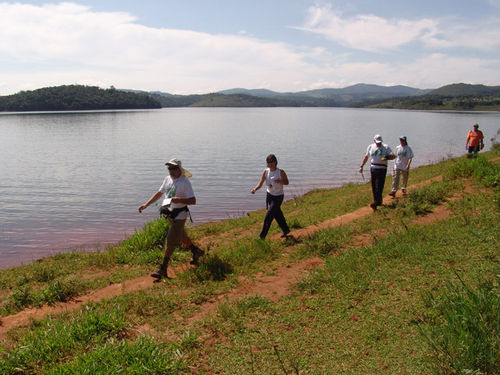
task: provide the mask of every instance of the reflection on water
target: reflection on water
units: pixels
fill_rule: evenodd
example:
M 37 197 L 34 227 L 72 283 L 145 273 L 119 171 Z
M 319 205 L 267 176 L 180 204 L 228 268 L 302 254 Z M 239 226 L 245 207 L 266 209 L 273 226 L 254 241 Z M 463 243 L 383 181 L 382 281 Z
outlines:
M 180 158 L 193 175 L 192 182 L 199 203 L 191 209 L 195 223 L 234 217 L 264 207 L 264 188 L 254 196 L 248 192 L 256 183 L 265 165 L 265 156 L 271 152 L 277 155 L 280 167 L 286 170 L 291 184 L 285 188 L 286 198 L 302 194 L 315 187 L 334 187 L 349 182 L 362 182 L 357 169 L 367 146 L 376 132 L 382 134 L 386 143 L 395 148 L 399 135 L 406 135 L 416 155 L 413 166 L 427 164 L 447 156 L 464 153 L 466 132 L 477 121 L 488 139 L 497 131 L 500 115 L 496 113 L 456 113 L 328 108 L 253 108 L 245 109 L 215 108 L 183 108 L 142 111 L 91 112 L 0 115 L 0 247 L 1 267 L 17 265 L 69 248 L 102 246 L 119 240 L 139 229 L 148 221 L 157 216 L 157 210 L 151 206 L 141 215 L 136 211 L 159 187 L 167 171 L 163 163 L 174 156 Z

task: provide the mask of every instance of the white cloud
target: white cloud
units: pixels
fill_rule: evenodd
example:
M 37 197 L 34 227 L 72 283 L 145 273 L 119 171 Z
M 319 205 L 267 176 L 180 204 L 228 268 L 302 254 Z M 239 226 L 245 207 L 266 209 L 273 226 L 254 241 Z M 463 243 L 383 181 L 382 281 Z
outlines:
M 465 48 L 481 51 L 494 51 L 500 47 L 500 19 L 494 18 L 485 19 L 480 23 L 461 23 L 457 22 L 443 26 L 439 32 L 432 35 L 423 36 L 422 40 L 428 47 L 436 49 Z
M 284 43 L 264 41 L 244 35 L 212 35 L 207 33 L 163 28 L 150 28 L 135 23 L 135 19 L 126 13 L 94 12 L 89 7 L 68 3 L 40 7 L 29 5 L 0 3 L 0 72 L 4 73 L 1 81 L 10 81 L 18 74 L 15 68 L 7 74 L 6 69 L 1 68 L 2 62 L 21 65 L 36 63 L 40 68 L 30 78 L 36 86 L 50 84 L 67 76 L 68 82 L 91 83 L 81 81 L 107 82 L 118 87 L 127 87 L 188 93 L 228 88 L 227 81 L 237 82 L 242 86 L 255 87 L 261 83 L 283 86 L 282 82 L 290 83 L 288 77 L 296 72 L 307 71 L 308 64 L 303 61 L 303 55 Z M 66 73 L 42 67 L 63 66 Z
M 478 58 L 462 58 L 452 57 L 439 53 L 423 57 L 412 62 L 396 66 L 385 63 L 344 63 L 334 68 L 339 77 L 344 77 L 351 80 L 342 82 L 342 86 L 363 82 L 367 82 L 387 86 L 401 84 L 421 88 L 437 88 L 446 84 L 461 82 L 470 83 L 480 83 L 492 85 L 497 85 L 500 80 L 500 72 L 498 68 L 500 60 L 486 60 Z
M 329 6 L 314 6 L 309 8 L 306 22 L 300 29 L 322 35 L 333 41 L 350 48 L 374 52 L 381 50 L 392 49 L 407 44 L 424 36 L 433 35 L 437 30 L 437 21 L 430 19 L 423 19 L 415 21 L 400 19 L 389 20 L 373 15 L 359 15 L 349 18 L 342 18 L 340 12 L 335 11 Z
M 500 0 L 488 0 L 488 1 L 492 6 L 500 8 Z
M 480 23 L 466 23 L 459 19 L 434 19 L 426 18 L 414 20 L 400 19 L 387 19 L 373 15 L 359 15 L 343 18 L 341 13 L 328 6 L 314 6 L 309 8 L 307 18 L 303 26 L 298 29 L 322 35 L 327 38 L 345 47 L 372 52 L 381 52 L 398 49 L 412 42 L 419 41 L 426 47 L 436 49 L 464 47 L 479 50 L 492 50 L 500 46 L 500 20 L 495 18 L 485 19 Z M 500 0 L 495 1 L 500 4 Z
M 0 95 L 11 94 L 18 91 L 65 84 L 80 84 L 148 90 L 158 90 L 181 94 L 203 93 L 236 87 L 267 88 L 278 91 L 295 91 L 327 87 L 342 87 L 362 82 L 385 85 L 402 84 L 423 88 L 434 87 L 461 81 L 498 85 L 500 81 L 498 61 L 484 58 L 453 58 L 442 53 L 446 47 L 473 46 L 479 34 L 485 47 L 492 49 L 499 41 L 494 20 L 472 29 L 456 26 L 439 30 L 439 23 L 434 20 L 407 21 L 399 20 L 388 21 L 376 16 L 360 16 L 344 20 L 326 8 L 316 8 L 308 14 L 307 30 L 320 33 L 349 47 L 367 50 L 401 48 L 406 44 L 419 39 L 441 53 L 428 56 L 423 55 L 405 63 L 352 61 L 350 53 L 336 54 L 326 47 L 295 46 L 279 42 L 270 42 L 242 33 L 235 35 L 212 34 L 185 30 L 145 27 L 129 14 L 118 12 L 96 12 L 88 7 L 70 3 L 40 6 L 0 3 Z

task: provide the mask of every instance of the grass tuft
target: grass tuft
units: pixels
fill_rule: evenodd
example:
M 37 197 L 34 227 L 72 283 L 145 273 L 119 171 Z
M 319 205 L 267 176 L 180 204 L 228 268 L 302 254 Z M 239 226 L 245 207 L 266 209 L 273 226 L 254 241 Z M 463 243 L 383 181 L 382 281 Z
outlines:
M 459 282 L 448 283 L 444 295 L 439 296 L 432 294 L 428 294 L 426 299 L 427 305 L 433 309 L 438 317 L 434 323 L 430 325 L 427 332 L 422 329 L 422 333 L 425 337 L 435 357 L 436 372 L 447 375 L 458 374 L 480 374 L 491 375 L 500 373 L 500 360 L 498 356 L 500 352 L 500 290 L 498 281 L 482 281 L 475 290 L 464 283 L 457 273 Z

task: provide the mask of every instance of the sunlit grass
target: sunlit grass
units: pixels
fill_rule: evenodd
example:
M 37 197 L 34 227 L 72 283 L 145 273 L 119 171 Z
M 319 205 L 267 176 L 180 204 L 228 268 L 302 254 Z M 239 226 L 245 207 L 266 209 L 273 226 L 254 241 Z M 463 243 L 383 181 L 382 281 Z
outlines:
M 495 169 L 488 164 L 473 166 L 484 170 L 474 179 L 481 188 L 461 200 L 448 203 L 452 215 L 443 221 L 423 226 L 414 223 L 414 219 L 429 212 L 463 189 L 462 178 L 472 176 L 445 172 L 461 161 L 446 161 L 443 181 L 411 190 L 409 196 L 347 225 L 319 231 L 294 247 L 285 242 L 231 237 L 210 249 L 198 268 L 186 267 L 173 279 L 161 282 L 146 290 L 121 295 L 95 303 L 82 305 L 80 310 L 33 321 L 29 327 L 13 329 L 0 350 L 0 374 L 43 373 L 59 374 L 82 373 L 146 373 L 293 374 L 301 373 L 334 374 L 342 373 L 363 374 L 385 373 L 438 374 L 449 368 L 456 373 L 495 374 L 498 369 L 498 331 L 498 253 L 500 211 L 491 203 L 496 193 L 496 186 L 488 182 Z M 72 253 L 0 273 L 4 313 L 28 306 L 63 301 L 103 284 L 145 273 L 162 255 L 166 223 L 158 220 L 120 245 L 94 254 Z M 240 278 L 252 278 L 260 271 L 271 272 L 277 267 L 285 267 L 290 260 L 314 256 L 323 257 L 325 266 L 310 269 L 285 297 L 272 301 L 259 295 L 258 287 L 250 295 L 220 303 L 214 313 L 197 322 L 188 323 L 205 302 L 212 301 L 239 284 Z M 354 185 L 331 191 L 316 191 L 284 205 L 294 226 L 300 227 L 324 215 L 329 218 L 369 202 L 371 194 L 367 185 Z M 231 220 L 231 226 L 242 232 L 248 229 L 247 225 L 261 226 L 262 212 L 254 217 Z M 174 262 L 187 262 L 190 253 L 177 250 Z M 429 167 L 434 170 L 415 173 L 433 177 L 439 168 Z M 464 321 L 476 322 L 475 328 L 458 324 Z M 370 238 L 365 244 L 358 243 L 360 237 Z M 100 270 L 106 271 L 106 275 L 91 276 Z M 81 278 L 77 274 L 85 272 L 91 277 Z M 461 171 L 471 166 L 465 163 Z

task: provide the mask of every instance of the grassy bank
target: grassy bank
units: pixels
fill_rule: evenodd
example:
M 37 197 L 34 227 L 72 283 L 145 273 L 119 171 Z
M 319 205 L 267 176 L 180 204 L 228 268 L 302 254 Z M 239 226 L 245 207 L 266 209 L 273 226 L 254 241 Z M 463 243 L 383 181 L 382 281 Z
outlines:
M 374 213 L 338 227 L 320 230 L 297 243 L 255 239 L 263 217 L 262 210 L 245 217 L 190 228 L 191 237 L 205 242 L 209 252 L 197 269 L 186 267 L 175 278 L 147 289 L 85 304 L 74 312 L 54 314 L 13 329 L 0 342 L 0 373 L 95 374 L 187 374 L 191 373 L 208 374 L 494 374 L 500 372 L 499 331 L 500 326 L 499 275 L 500 166 L 486 160 L 500 155 L 498 148 L 477 159 L 458 158 L 412 170 L 409 182 L 413 184 L 443 175 L 442 181 L 408 189 L 411 193 Z M 3 317 L 29 307 L 57 303 L 108 285 L 146 275 L 163 256 L 162 248 L 167 222 L 159 220 L 148 224 L 143 230 L 118 245 L 97 253 L 68 253 L 45 259 L 41 262 L 0 272 L 0 311 Z M 365 184 L 312 192 L 283 204 L 285 215 L 293 228 L 299 229 L 355 210 L 370 203 L 370 188 Z M 218 298 L 249 280 L 259 279 L 260 275 L 276 275 L 280 270 L 310 257 L 320 257 L 325 264 L 310 269 L 282 298 L 264 298 L 257 287 L 234 298 Z M 425 222 L 437 205 L 448 207 L 448 215 L 438 220 Z M 173 265 L 187 263 L 189 253 L 177 251 Z M 214 310 L 201 314 L 213 299 L 220 299 Z

